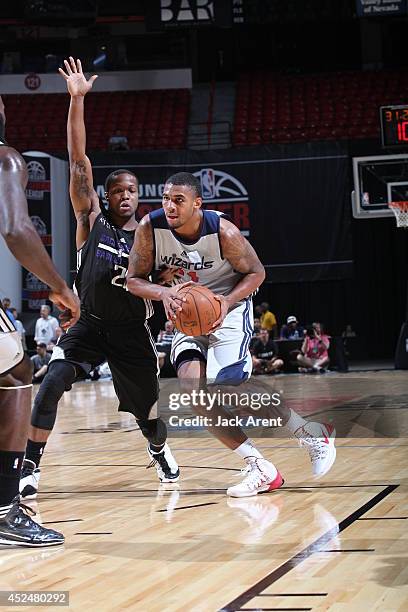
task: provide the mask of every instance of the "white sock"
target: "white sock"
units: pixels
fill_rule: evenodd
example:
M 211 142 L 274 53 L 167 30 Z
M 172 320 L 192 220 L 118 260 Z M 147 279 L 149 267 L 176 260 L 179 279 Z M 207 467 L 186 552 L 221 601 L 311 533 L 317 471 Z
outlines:
M 290 417 L 288 421 L 285 425 L 289 430 L 292 433 L 294 433 L 300 428 L 307 424 L 307 421 L 304 419 L 298 414 L 291 409 L 290 410 Z
M 239 455 L 239 456 L 245 459 L 248 457 L 254 457 L 260 459 L 264 459 L 263 455 L 259 452 L 249 439 L 248 439 L 233 451 Z

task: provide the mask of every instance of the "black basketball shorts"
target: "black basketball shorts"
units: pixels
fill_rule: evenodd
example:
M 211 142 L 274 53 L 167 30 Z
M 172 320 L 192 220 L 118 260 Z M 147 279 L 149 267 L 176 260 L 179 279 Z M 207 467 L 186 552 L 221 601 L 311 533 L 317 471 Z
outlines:
M 111 370 L 113 383 L 119 402 L 119 411 L 130 412 L 138 419 L 153 419 L 158 417 L 158 408 L 157 403 L 159 391 L 158 376 L 159 372 L 156 349 L 147 322 L 136 321 L 125 325 L 106 326 L 99 322 L 95 322 L 82 314 L 79 321 L 67 331 L 54 348 L 50 364 L 55 361 L 67 361 L 75 365 L 79 371 L 78 379 L 84 378 L 89 372 L 102 363 L 107 361 Z

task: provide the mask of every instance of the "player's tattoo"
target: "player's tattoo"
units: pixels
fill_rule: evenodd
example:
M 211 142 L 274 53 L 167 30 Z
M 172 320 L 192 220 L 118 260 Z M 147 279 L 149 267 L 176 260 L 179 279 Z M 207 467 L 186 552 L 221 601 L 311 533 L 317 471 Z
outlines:
M 87 169 L 85 160 L 74 161 L 71 165 L 71 169 L 72 185 L 76 195 L 81 198 L 86 197 L 90 197 L 94 187 L 89 186 L 89 181 L 87 173 Z
M 147 278 L 151 272 L 153 267 L 153 242 L 152 231 L 149 220 L 145 218 L 140 223 L 135 233 L 135 238 L 129 257 L 128 278 L 134 277 L 143 278 Z
M 252 246 L 242 235 L 238 228 L 225 219 L 222 219 L 220 225 L 220 236 L 223 255 L 230 263 L 234 270 L 243 274 L 249 274 L 263 271 L 263 267 L 255 251 Z
M 83 228 L 89 232 L 90 230 L 90 222 L 88 210 L 83 212 L 79 213 L 76 218 L 77 220 L 78 225 L 79 225 Z

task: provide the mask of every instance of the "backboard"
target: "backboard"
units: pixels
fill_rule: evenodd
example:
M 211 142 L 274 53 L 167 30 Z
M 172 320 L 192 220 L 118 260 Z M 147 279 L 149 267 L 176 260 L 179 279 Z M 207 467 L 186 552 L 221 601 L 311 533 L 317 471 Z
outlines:
M 408 154 L 360 157 L 353 158 L 354 191 L 352 193 L 352 202 L 353 218 L 359 218 L 393 217 L 393 213 L 388 207 L 388 203 L 395 201 L 408 201 Z

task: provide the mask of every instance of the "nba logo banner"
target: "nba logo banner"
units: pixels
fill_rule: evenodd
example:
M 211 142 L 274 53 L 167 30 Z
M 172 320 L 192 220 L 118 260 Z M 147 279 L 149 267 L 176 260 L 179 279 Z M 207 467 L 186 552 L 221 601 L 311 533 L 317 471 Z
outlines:
M 200 177 L 201 181 L 202 193 L 204 199 L 213 198 L 215 197 L 215 190 L 214 171 L 211 169 L 206 169 L 201 171 L 201 175 Z

